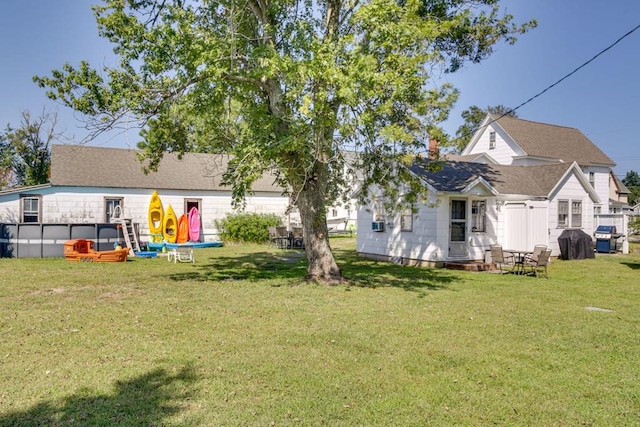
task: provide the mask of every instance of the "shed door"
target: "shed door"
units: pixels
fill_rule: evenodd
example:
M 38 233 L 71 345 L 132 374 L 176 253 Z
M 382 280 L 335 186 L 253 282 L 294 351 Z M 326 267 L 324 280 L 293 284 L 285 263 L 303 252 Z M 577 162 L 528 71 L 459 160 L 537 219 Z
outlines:
M 450 228 L 449 251 L 449 257 L 468 257 L 466 240 L 467 234 L 467 205 L 466 200 L 451 200 L 450 209 Z
M 536 244 L 543 244 L 548 245 L 548 211 L 546 202 L 540 202 L 530 201 L 526 203 L 511 203 L 505 205 L 506 213 L 504 247 L 508 249 L 525 250 L 532 250 Z

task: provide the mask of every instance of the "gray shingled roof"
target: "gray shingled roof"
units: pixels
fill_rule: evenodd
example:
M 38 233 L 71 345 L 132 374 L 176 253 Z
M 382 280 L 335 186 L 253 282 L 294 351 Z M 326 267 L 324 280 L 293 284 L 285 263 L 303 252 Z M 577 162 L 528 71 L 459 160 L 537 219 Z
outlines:
M 166 153 L 161 161 L 157 172 L 151 172 L 145 175 L 142 170 L 142 163 L 137 159 L 136 150 L 75 145 L 53 145 L 51 152 L 51 174 L 50 181 L 52 185 L 64 186 L 131 188 L 187 190 L 215 190 L 230 191 L 230 188 L 221 186 L 222 176 L 227 167 L 228 156 L 198 153 L 187 153 L 179 160 L 177 153 Z M 275 185 L 273 176 L 266 176 L 254 183 L 253 190 L 259 192 L 282 192 L 281 188 Z
M 538 197 L 544 197 L 548 196 L 561 179 L 571 167 L 573 163 L 560 163 L 547 165 L 523 166 L 492 165 L 467 162 L 444 162 L 441 170 L 434 172 L 427 170 L 425 162 L 413 164 L 411 170 L 420 176 L 438 191 L 449 192 L 459 192 L 478 178 L 482 178 L 486 181 L 499 193 L 503 195 L 524 195 Z
M 548 157 L 560 159 L 567 163 L 575 162 L 582 166 L 597 165 L 615 166 L 615 163 L 578 129 L 524 120 L 505 116 L 496 121 L 522 149 L 529 155 L 533 156 Z

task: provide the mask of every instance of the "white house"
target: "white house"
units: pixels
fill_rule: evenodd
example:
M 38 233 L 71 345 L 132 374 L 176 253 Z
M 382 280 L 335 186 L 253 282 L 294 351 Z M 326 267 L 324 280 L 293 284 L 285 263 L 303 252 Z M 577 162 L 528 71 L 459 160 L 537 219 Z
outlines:
M 505 116 L 496 120 L 493 116 L 488 115 L 461 154 L 466 158 L 473 157 L 473 161 L 493 163 L 504 165 L 520 165 L 525 166 L 547 164 L 576 162 L 598 195 L 600 202 L 594 206 L 595 213 L 607 214 L 610 210 L 610 171 L 616 164 L 579 130 L 574 128 L 536 122 Z M 457 159 L 454 155 L 451 159 Z
M 222 174 L 226 169 L 228 156 L 191 153 L 186 153 L 180 160 L 176 154 L 165 154 L 157 172 L 144 174 L 135 150 L 71 145 L 53 145 L 51 154 L 52 159 L 50 182 L 44 185 L 0 191 L 0 223 L 108 223 L 115 206 L 120 206 L 125 216 L 138 224 L 142 240 L 148 240 L 148 207 L 152 192 L 157 191 L 165 208 L 170 204 L 178 216 L 195 206 L 201 212 L 204 240 L 215 240 L 217 231 L 215 221 L 234 211 L 231 204 L 231 188 L 221 185 Z M 251 212 L 278 214 L 285 220 L 289 199 L 282 195 L 282 189 L 274 184 L 273 177 L 265 176 L 253 185 L 254 194 L 247 199 L 247 210 Z
M 438 173 L 429 171 L 423 163 L 417 162 L 411 169 L 423 180 L 431 195 L 429 202 L 416 207 L 417 212 L 408 211 L 395 217 L 387 217 L 379 201 L 361 208 L 358 213 L 357 251 L 361 256 L 407 264 L 442 265 L 445 261 L 466 260 L 482 260 L 491 244 L 498 243 L 510 249 L 527 249 L 543 243 L 550 247 L 555 255 L 559 254 L 557 238 L 565 228 L 580 228 L 591 234 L 594 229 L 593 206 L 600 203 L 600 199 L 575 162 L 532 166 L 510 166 L 464 162 L 446 162 Z
M 544 244 L 551 248 L 553 257 L 560 254 L 557 237 L 567 228 L 579 228 L 592 236 L 597 225 L 596 216 L 610 213 L 610 184 L 611 168 L 616 164 L 577 129 L 534 122 L 508 117 L 497 119 L 488 116 L 461 155 L 445 155 L 448 160 L 439 172 L 431 172 L 418 162 L 412 168 L 428 188 L 431 196 L 427 203 L 415 207 L 415 214 L 409 211 L 395 217 L 387 216 L 379 203 L 361 207 L 358 212 L 357 252 L 364 256 L 408 264 L 442 265 L 445 261 L 464 260 L 482 260 L 491 244 L 497 243 L 508 249 L 524 250 L 531 249 L 537 244 Z

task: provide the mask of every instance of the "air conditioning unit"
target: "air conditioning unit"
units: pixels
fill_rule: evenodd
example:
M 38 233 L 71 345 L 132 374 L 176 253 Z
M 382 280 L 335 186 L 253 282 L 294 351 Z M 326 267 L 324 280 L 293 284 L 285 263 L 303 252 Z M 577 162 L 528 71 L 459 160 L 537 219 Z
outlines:
M 373 221 L 372 224 L 372 230 L 376 232 L 383 232 L 385 227 L 384 226 L 384 221 Z

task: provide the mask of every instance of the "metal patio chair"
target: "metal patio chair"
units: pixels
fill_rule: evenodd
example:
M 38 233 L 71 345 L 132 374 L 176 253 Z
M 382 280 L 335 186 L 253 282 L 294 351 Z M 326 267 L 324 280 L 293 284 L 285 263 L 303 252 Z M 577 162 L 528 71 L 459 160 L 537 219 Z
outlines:
M 530 260 L 532 261 L 525 261 L 525 265 L 528 266 L 536 277 L 539 277 L 538 270 L 543 269 L 547 279 L 550 279 L 548 272 L 548 266 L 550 262 L 551 249 L 544 249 L 536 261 Z
M 525 256 L 525 262 L 532 261 L 537 261 L 543 251 L 547 249 L 547 245 L 535 245 L 534 248 L 533 252 L 530 254 Z
M 515 265 L 515 259 L 512 253 L 504 253 L 501 245 L 490 245 L 491 256 L 492 262 L 496 264 L 499 268 L 501 273 L 505 272 L 502 267 L 504 265 L 510 265 L 512 269 Z

